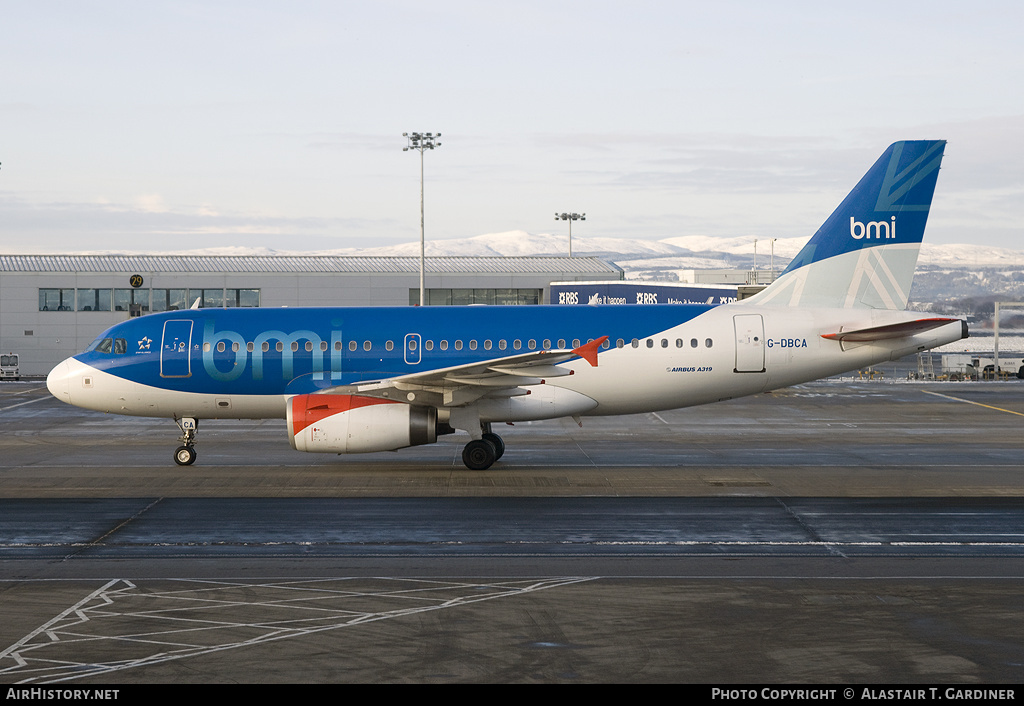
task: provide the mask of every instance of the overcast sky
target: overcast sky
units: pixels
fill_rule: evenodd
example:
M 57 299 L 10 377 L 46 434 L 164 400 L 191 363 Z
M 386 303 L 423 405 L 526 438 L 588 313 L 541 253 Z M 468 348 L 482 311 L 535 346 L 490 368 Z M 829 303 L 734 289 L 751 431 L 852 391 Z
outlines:
M 0 235 L 0 252 L 163 251 L 232 246 L 311 250 L 396 244 L 419 239 L 419 153 L 403 152 L 403 131 L 441 131 L 441 147 L 425 154 L 427 239 L 459 238 L 501 231 L 562 232 L 554 212 L 587 212 L 573 235 L 657 239 L 688 235 L 787 237 L 811 235 L 890 142 L 901 139 L 948 139 L 926 239 L 938 243 L 974 243 L 1024 249 L 1024 2 L 631 2 L 365 0 L 358 2 L 0 0 Z

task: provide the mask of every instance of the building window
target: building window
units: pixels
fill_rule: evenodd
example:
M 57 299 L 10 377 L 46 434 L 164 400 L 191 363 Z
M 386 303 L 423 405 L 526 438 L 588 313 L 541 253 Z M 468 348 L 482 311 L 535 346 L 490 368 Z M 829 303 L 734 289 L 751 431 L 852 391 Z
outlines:
M 38 291 L 39 295 L 39 311 L 75 311 L 75 288 L 52 288 L 44 289 L 40 288 Z
M 111 289 L 87 289 L 83 288 L 77 290 L 77 311 L 111 311 L 112 303 Z
M 147 289 L 119 289 L 113 289 L 114 297 L 114 311 L 126 311 L 137 315 L 141 313 L 150 311 L 150 301 L 149 296 L 151 292 Z
M 182 310 L 189 308 L 188 293 L 187 289 L 181 288 L 179 289 L 153 289 L 151 299 L 151 310 L 155 312 Z
M 443 288 L 433 288 L 425 290 L 425 304 L 433 306 L 442 305 L 471 305 L 476 304 L 499 305 L 532 305 L 542 303 L 543 289 L 523 289 L 455 288 L 451 289 Z M 409 288 L 409 305 L 414 306 L 419 305 L 420 299 L 419 288 Z

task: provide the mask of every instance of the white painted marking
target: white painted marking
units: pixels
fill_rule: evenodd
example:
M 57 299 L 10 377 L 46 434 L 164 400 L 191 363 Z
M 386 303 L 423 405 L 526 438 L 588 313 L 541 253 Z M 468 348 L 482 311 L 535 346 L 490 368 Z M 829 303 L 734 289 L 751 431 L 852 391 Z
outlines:
M 534 592 L 589 581 L 597 577 L 555 577 L 490 582 L 444 581 L 421 579 L 374 578 L 284 580 L 269 582 L 247 581 L 175 580 L 176 587 L 164 591 L 141 589 L 128 580 L 113 579 L 0 653 L 0 683 L 57 683 L 331 630 L 503 598 L 512 598 Z M 116 645 L 119 658 L 94 662 L 90 656 L 103 653 L 102 644 Z M 134 616 L 144 617 L 145 632 L 126 632 Z M 239 641 L 240 632 L 254 636 Z M 253 592 L 267 598 L 253 601 Z M 377 598 L 380 609 L 375 611 L 372 600 Z

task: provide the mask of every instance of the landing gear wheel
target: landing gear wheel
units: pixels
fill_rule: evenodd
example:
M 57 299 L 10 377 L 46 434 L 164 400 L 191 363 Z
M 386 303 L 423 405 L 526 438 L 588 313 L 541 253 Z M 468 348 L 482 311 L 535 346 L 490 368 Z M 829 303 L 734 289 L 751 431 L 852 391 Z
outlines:
M 195 461 L 197 457 L 196 452 L 192 446 L 186 446 L 184 445 L 177 448 L 174 453 L 174 460 L 177 465 L 184 466 L 192 465 Z
M 495 445 L 490 441 L 486 439 L 472 440 L 465 446 L 462 455 L 463 463 L 471 470 L 485 470 L 493 464 L 498 456 Z
M 505 451 L 505 445 L 502 439 L 499 435 L 488 432 L 482 435 L 482 438 L 492 443 L 495 448 L 496 455 L 495 460 L 501 459 Z

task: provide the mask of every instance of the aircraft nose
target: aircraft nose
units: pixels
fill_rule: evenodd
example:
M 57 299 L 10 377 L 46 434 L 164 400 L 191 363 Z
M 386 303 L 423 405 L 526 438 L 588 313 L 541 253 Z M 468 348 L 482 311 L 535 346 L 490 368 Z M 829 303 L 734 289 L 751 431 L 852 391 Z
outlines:
M 54 397 L 66 403 L 70 403 L 70 385 L 71 369 L 67 359 L 53 368 L 48 375 L 46 381 L 47 388 Z

